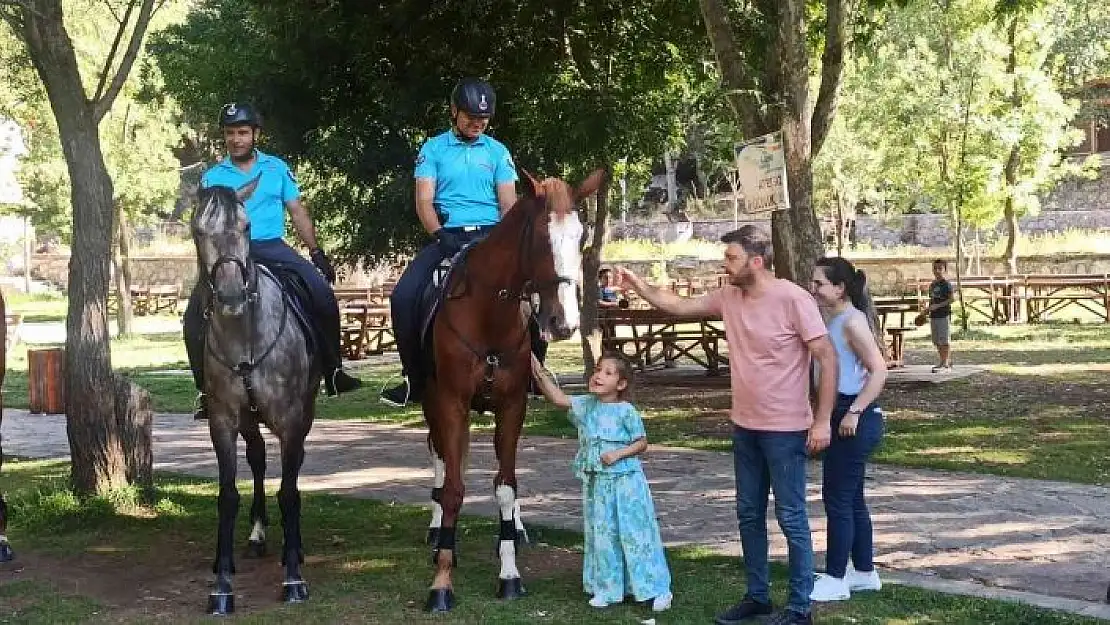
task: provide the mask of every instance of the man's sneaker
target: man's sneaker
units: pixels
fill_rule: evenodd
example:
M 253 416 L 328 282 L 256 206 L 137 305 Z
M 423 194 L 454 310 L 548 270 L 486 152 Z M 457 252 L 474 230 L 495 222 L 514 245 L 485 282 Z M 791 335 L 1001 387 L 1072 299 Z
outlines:
M 325 374 L 325 390 L 328 396 L 333 396 L 338 394 L 355 390 L 361 387 L 362 381 L 349 375 L 342 368 L 338 368 L 330 376 Z
M 850 593 L 849 586 L 845 578 L 838 578 L 825 574 L 819 574 L 816 579 L 810 596 L 810 600 L 816 602 L 826 602 L 846 600 L 850 598 Z
M 206 396 L 203 392 L 199 392 L 194 402 L 194 407 L 193 420 L 207 420 L 208 418 L 206 400 Z
M 652 602 L 652 610 L 655 612 L 664 612 L 670 608 L 673 600 L 673 594 L 669 592 L 665 593 L 665 594 L 655 597 Z
M 768 615 L 772 613 L 773 609 L 772 605 L 759 602 L 747 597 L 745 597 L 741 602 L 731 607 L 724 612 L 716 616 L 715 621 L 716 625 L 739 625 L 748 620 L 758 616 Z
M 952 371 L 952 364 L 939 364 L 931 368 L 931 372 L 935 373 L 943 371 Z
M 813 623 L 811 614 L 801 614 L 792 610 L 787 609 L 775 614 L 771 619 L 767 621 L 767 625 L 812 625 Z
M 868 572 L 861 572 L 856 570 L 850 562 L 845 575 L 845 580 L 851 592 L 864 591 L 879 591 L 883 587 L 876 568 Z
M 409 395 L 409 384 L 407 379 L 397 386 L 381 391 L 380 398 L 380 402 L 396 407 L 403 407 L 408 403 Z

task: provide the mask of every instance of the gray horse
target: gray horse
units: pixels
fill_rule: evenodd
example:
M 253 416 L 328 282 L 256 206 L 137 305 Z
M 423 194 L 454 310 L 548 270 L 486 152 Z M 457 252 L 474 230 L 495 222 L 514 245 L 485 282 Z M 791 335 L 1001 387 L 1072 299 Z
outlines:
M 267 520 L 264 485 L 266 457 L 259 425 L 264 424 L 281 441 L 282 480 L 278 496 L 284 532 L 282 560 L 285 570 L 282 599 L 293 604 L 308 600 L 308 590 L 300 570 L 303 558 L 300 524 L 300 495 L 296 484 L 304 456 L 304 442 L 314 421 L 316 392 L 321 378 L 320 366 L 310 354 L 306 333 L 296 321 L 290 303 L 273 273 L 249 259 L 249 222 L 242 203 L 257 188 L 257 178 L 237 190 L 219 186 L 201 190 L 191 227 L 199 261 L 200 279 L 207 282 L 204 390 L 208 399 L 210 436 L 218 459 L 219 478 L 217 551 L 214 566 L 215 586 L 209 597 L 208 613 L 225 614 L 235 611 L 232 585 L 234 528 L 240 498 L 236 485 L 236 440 L 241 433 L 246 443 L 246 456 L 255 481 L 248 555 L 264 556 Z

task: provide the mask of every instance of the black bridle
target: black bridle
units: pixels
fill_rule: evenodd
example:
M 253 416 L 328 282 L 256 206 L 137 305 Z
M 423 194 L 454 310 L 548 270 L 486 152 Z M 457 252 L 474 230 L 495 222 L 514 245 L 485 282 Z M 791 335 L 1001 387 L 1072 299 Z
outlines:
M 256 263 L 248 254 L 245 258 L 224 255 L 217 258 L 210 269 L 205 270 L 201 264 L 202 275 L 213 301 L 225 306 L 236 306 L 246 304 L 245 322 L 247 337 L 247 359 L 234 364 L 215 349 L 209 341 L 210 333 L 208 319 L 217 313 L 210 301 L 204 312 L 204 350 L 219 363 L 240 377 L 246 392 L 251 412 L 257 412 L 258 406 L 250 375 L 273 351 L 283 335 L 287 322 L 289 304 L 279 282 L 269 269 Z M 264 276 L 274 284 L 282 295 L 282 308 L 278 331 L 268 346 L 256 357 L 254 347 L 255 343 L 257 307 L 259 303 L 259 275 Z M 225 264 L 234 264 L 238 270 L 242 281 L 241 287 L 232 295 L 225 295 L 216 288 L 214 278 L 218 270 Z M 249 238 L 249 224 L 244 234 Z
M 529 320 L 536 320 L 537 311 L 532 301 L 532 297 L 562 284 L 576 284 L 576 280 L 566 276 L 557 276 L 552 279 L 536 282 L 528 277 L 535 273 L 535 225 L 537 213 L 530 212 L 526 217 L 523 234 L 519 240 L 517 256 L 517 271 L 513 274 L 508 287 L 485 282 L 469 273 L 465 265 L 462 267 L 463 291 L 455 296 L 448 296 L 447 299 L 459 299 L 471 294 L 471 285 L 475 284 L 487 292 L 492 292 L 497 300 L 507 303 L 518 304 L 525 301 L 529 306 Z M 491 346 L 484 351 L 477 348 L 452 324 L 449 316 L 444 319 L 446 325 L 458 339 L 479 361 L 485 363 L 485 393 L 488 399 L 492 392 L 493 375 L 495 368 L 505 367 L 504 352 L 496 350 Z M 517 345 L 517 352 L 529 342 L 529 324 L 525 323 L 521 337 Z M 523 276 L 520 289 L 514 289 L 510 284 Z M 544 211 L 542 215 L 549 215 L 551 211 Z M 552 248 L 552 256 L 556 252 Z

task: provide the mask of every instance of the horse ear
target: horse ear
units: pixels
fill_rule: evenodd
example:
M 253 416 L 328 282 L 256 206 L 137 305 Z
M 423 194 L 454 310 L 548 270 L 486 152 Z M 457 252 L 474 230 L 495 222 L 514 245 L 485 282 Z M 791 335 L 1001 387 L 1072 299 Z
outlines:
M 242 186 L 236 189 L 236 196 L 240 202 L 244 202 L 251 197 L 256 190 L 259 184 L 261 176 L 261 173 L 250 181 Z
M 599 168 L 592 173 L 581 183 L 576 191 L 576 200 L 581 200 L 593 194 L 598 190 L 608 174 L 605 168 Z
M 531 173 L 520 167 L 520 172 L 524 175 L 525 181 L 525 193 L 530 196 L 535 197 L 540 195 L 541 183 L 533 177 Z

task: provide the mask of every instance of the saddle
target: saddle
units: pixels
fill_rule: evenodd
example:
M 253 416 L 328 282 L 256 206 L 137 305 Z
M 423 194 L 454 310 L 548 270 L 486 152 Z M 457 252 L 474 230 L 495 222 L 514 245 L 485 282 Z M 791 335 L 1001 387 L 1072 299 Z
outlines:
M 433 363 L 431 356 L 433 340 L 433 329 L 435 317 L 443 302 L 448 298 L 447 287 L 456 272 L 461 271 L 472 248 L 478 241 L 474 241 L 464 246 L 453 258 L 446 258 L 435 268 L 430 279 L 423 289 L 418 306 L 418 316 L 421 321 L 420 326 L 420 342 L 421 352 L 427 354 L 427 363 Z
M 311 312 L 313 308 L 311 293 L 302 278 L 288 265 L 278 262 L 264 262 L 255 260 L 256 265 L 276 279 L 288 306 L 292 317 L 305 335 L 309 358 L 316 359 L 320 351 L 320 346 L 325 344 L 323 332 Z

